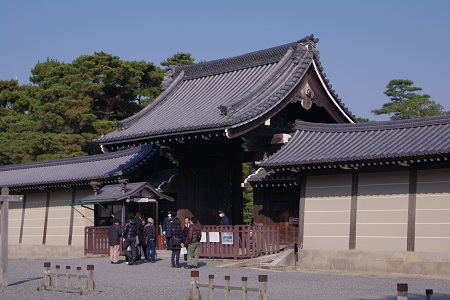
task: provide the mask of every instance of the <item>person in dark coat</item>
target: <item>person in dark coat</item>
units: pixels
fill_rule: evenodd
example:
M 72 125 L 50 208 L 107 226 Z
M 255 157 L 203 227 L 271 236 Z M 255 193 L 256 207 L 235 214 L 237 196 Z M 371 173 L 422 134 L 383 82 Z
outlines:
M 172 267 L 175 268 L 179 268 L 180 266 L 179 264 L 181 245 L 183 237 L 183 232 L 179 218 L 174 218 L 173 223 L 170 230 L 170 237 L 171 241 L 170 241 L 172 253 L 171 259 Z
M 123 247 L 123 251 L 125 255 L 128 259 L 128 263 L 129 265 L 133 265 L 136 259 L 136 243 L 138 231 L 138 225 L 136 221 L 135 217 L 133 213 L 129 213 L 127 222 L 126 223 L 124 227 L 123 234 L 123 240 L 124 238 Z M 131 252 L 126 248 L 130 247 Z
M 143 253 L 145 257 L 146 245 L 144 242 L 143 233 L 143 229 L 145 225 L 146 224 L 145 219 L 141 212 L 137 212 L 136 215 L 136 221 L 138 225 L 138 241 L 136 245 L 136 261 L 140 261 Z
M 114 219 L 114 224 L 111 225 L 108 229 L 108 237 L 110 252 L 110 260 L 112 264 L 117 264 L 118 262 L 119 257 L 120 253 L 119 249 L 120 245 L 120 238 L 122 235 L 122 229 L 120 225 L 120 220 L 118 219 Z
M 170 245 L 170 230 L 174 219 L 172 216 L 172 215 L 171 211 L 168 211 L 168 214 L 166 218 L 164 219 L 163 224 L 162 231 L 163 229 L 163 235 L 165 236 L 166 240 L 166 250 L 170 250 L 171 249 Z
M 218 225 L 230 225 L 229 219 L 228 218 L 224 212 L 225 211 L 219 211 L 219 215 L 221 218 L 220 224 Z
M 148 262 L 155 263 L 156 245 L 156 229 L 154 225 L 154 220 L 150 216 L 147 223 L 144 227 L 144 239 L 147 244 L 146 251 L 146 262 Z

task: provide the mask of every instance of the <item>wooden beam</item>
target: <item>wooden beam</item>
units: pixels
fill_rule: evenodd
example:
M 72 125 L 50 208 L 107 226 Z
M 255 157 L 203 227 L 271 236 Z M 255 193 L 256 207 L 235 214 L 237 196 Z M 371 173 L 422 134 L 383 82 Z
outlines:
M 359 178 L 359 173 L 357 172 L 353 172 L 352 175 L 351 201 L 350 214 L 350 222 L 349 243 L 349 249 L 353 251 L 356 247 L 356 239 L 357 217 L 357 205 Z
M 408 215 L 407 238 L 407 252 L 413 252 L 415 248 L 415 234 L 416 212 L 416 204 L 417 182 L 417 170 L 410 170 L 409 182 L 409 186 L 408 209 Z

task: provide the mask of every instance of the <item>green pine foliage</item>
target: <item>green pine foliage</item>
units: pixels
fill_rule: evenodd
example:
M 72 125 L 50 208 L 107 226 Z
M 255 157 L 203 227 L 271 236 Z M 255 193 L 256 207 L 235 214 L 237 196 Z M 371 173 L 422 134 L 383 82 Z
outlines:
M 397 79 L 395 80 L 391 80 L 386 87 L 388 89 L 383 93 L 390 98 L 390 102 L 385 103 L 381 108 L 372 110 L 372 113 L 379 115 L 385 114 L 390 115 L 391 120 L 395 120 L 417 118 L 440 115 L 446 114 L 450 113 L 445 111 L 443 106 L 430 99 L 430 96 L 426 94 L 421 95 L 416 93 L 417 91 L 421 91 L 421 88 L 413 86 L 414 82 L 410 80 Z

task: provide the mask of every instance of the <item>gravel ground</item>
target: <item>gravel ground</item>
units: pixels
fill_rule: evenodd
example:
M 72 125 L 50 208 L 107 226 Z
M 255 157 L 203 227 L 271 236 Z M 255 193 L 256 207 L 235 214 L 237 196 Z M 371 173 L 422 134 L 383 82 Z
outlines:
M 9 287 L 0 287 L 0 300 L 43 299 L 170 299 L 188 299 L 190 284 L 190 270 L 170 268 L 170 251 L 160 250 L 157 263 L 151 264 L 140 263 L 130 266 L 122 260 L 120 264 L 110 264 L 109 259 L 105 257 L 97 258 L 62 259 L 28 260 L 9 260 Z M 219 267 L 231 261 L 207 260 L 200 260 L 199 266 L 200 278 L 200 283 L 208 283 L 208 275 L 214 275 L 216 285 L 224 285 L 224 276 L 229 275 L 231 279 L 231 286 L 241 286 L 241 277 L 248 276 L 248 287 L 258 287 L 258 275 L 268 275 L 268 298 L 272 300 L 279 299 L 386 299 L 393 300 L 397 299 L 396 283 L 408 283 L 409 291 L 409 299 L 425 299 L 425 289 L 433 289 L 434 293 L 432 300 L 450 299 L 450 280 L 426 277 L 409 277 L 397 275 L 371 275 L 365 274 L 357 275 L 351 274 L 297 271 L 298 272 L 279 272 L 266 270 L 246 268 L 229 268 Z M 61 266 L 61 271 L 65 273 L 65 267 L 70 266 L 73 271 L 78 266 L 82 267 L 82 274 L 86 274 L 86 265 L 95 265 L 94 278 L 99 294 L 82 296 L 78 294 L 55 291 L 37 291 L 37 287 L 41 285 L 43 273 L 44 262 L 51 262 L 51 272 L 54 272 L 56 264 Z M 215 289 L 215 299 L 225 299 L 223 290 Z M 242 294 L 237 291 L 231 291 L 231 299 L 242 299 Z M 207 299 L 208 293 L 207 288 L 200 288 L 202 299 Z M 248 292 L 248 299 L 258 299 L 256 292 Z M 186 264 L 183 260 L 182 265 Z

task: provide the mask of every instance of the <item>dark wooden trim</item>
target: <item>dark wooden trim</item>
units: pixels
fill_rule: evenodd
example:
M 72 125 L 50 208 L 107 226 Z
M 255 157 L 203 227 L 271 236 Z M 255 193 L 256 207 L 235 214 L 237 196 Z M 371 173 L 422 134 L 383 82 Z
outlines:
M 357 217 L 357 203 L 358 195 L 359 177 L 359 173 L 355 171 L 352 175 L 351 199 L 350 218 L 350 222 L 349 243 L 349 249 L 353 251 L 356 247 L 356 239 Z
M 307 182 L 307 178 L 306 176 L 302 176 L 300 180 L 300 188 L 299 209 L 299 223 L 298 238 L 299 248 L 301 249 L 303 248 L 304 228 L 304 218 L 305 214 L 304 213 L 305 208 L 306 188 Z
M 49 191 L 47 192 L 46 207 L 44 223 L 43 237 L 42 244 L 45 245 L 46 243 L 47 230 L 48 224 L 48 218 L 49 208 L 50 198 L 51 192 Z
M 68 239 L 68 245 L 71 246 L 72 244 L 73 229 L 74 219 L 74 208 L 72 205 L 70 215 L 69 234 Z M 75 203 L 76 195 L 76 189 L 72 189 L 72 197 L 71 202 L 72 204 Z
M 23 198 L 22 207 L 22 211 L 21 222 L 19 236 L 19 244 L 22 244 L 23 237 L 24 221 L 25 220 L 26 204 L 27 194 L 25 193 Z
M 413 252 L 415 247 L 415 238 L 416 208 L 416 204 L 417 182 L 417 170 L 413 169 L 414 170 L 410 170 L 409 179 L 409 187 L 408 210 L 408 216 L 407 239 L 407 252 Z

